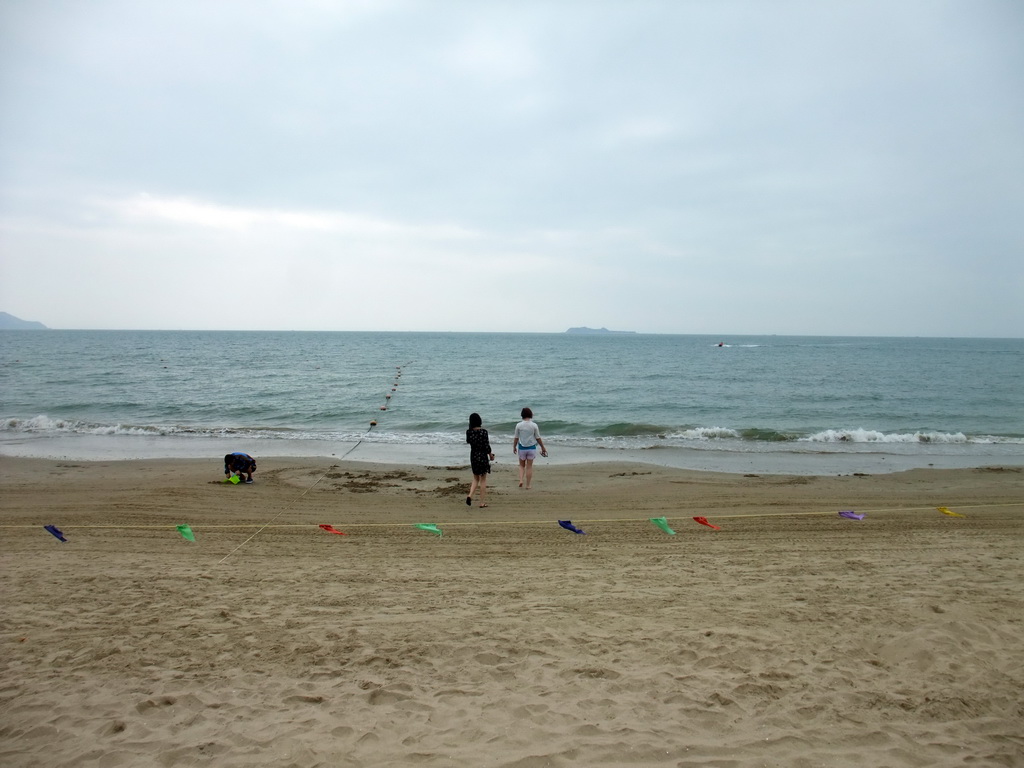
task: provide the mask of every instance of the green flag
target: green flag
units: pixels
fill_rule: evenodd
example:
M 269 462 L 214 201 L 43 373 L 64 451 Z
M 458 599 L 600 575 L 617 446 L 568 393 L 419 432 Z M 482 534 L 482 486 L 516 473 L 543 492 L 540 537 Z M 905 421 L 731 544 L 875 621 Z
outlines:
M 416 524 L 416 528 L 427 531 L 435 533 L 439 536 L 443 536 L 441 529 L 435 524 Z
M 659 518 L 650 518 L 649 521 L 661 529 L 665 532 L 670 535 L 674 535 L 677 533 L 672 529 L 670 528 L 665 517 L 661 517 Z
M 187 540 L 195 542 L 195 536 L 189 525 L 185 524 L 181 524 L 176 526 L 180 534 Z
M 226 478 L 224 482 L 227 483 L 229 482 L 233 484 L 238 484 L 240 481 L 240 477 L 236 475 L 232 475 L 228 478 Z

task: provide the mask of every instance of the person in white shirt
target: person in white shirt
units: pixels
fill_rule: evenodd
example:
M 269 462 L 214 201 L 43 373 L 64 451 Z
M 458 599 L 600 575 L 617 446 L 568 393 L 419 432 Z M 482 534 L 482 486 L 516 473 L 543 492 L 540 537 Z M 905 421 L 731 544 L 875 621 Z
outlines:
M 524 407 L 521 412 L 522 420 L 516 425 L 513 442 L 513 451 L 519 458 L 519 487 L 525 487 L 528 491 L 532 486 L 533 464 L 539 446 L 542 456 L 546 458 L 548 454 L 540 435 L 539 426 L 532 420 L 533 414 L 530 408 Z

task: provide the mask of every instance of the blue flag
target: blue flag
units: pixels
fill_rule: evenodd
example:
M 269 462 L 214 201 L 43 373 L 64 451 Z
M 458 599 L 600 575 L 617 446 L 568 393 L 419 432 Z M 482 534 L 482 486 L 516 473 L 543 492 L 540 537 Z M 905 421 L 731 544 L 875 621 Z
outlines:
M 573 525 L 570 520 L 559 520 L 558 524 L 563 528 L 578 534 L 584 534 L 585 536 L 585 531 Z

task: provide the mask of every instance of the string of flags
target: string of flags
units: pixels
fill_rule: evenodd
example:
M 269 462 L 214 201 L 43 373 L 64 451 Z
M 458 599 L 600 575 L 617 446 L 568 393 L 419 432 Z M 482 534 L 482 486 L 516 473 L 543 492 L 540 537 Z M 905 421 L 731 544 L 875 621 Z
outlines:
M 648 518 L 648 521 L 669 535 L 674 536 L 678 533 L 671 527 L 666 517 Z M 439 524 L 433 523 L 420 523 L 413 526 L 417 529 L 431 533 L 441 537 L 443 532 Z M 586 535 L 586 531 L 576 525 L 570 520 L 558 520 L 557 524 L 563 529 L 579 535 Z M 196 542 L 196 535 L 188 524 L 180 524 L 175 526 L 177 530 L 184 539 L 192 542 Z M 845 519 L 862 521 L 867 517 L 867 513 L 858 513 L 852 510 L 840 510 L 838 516 Z M 62 542 L 67 544 L 68 540 L 60 528 L 52 524 L 42 526 L 46 531 Z M 329 524 L 323 523 L 318 525 L 319 529 L 327 533 L 345 536 L 349 534 L 336 528 Z M 697 523 L 717 531 L 722 529 L 702 516 L 695 516 L 691 518 Z M 953 511 L 946 507 L 936 507 L 935 510 L 947 516 L 958 518 L 967 518 L 967 515 Z

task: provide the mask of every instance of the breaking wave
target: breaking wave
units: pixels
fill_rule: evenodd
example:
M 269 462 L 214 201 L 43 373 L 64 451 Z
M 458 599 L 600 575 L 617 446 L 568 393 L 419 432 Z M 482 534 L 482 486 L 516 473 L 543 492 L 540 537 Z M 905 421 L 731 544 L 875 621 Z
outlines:
M 560 422 L 544 424 L 546 438 L 568 445 L 622 447 L 697 446 L 710 443 L 768 444 L 793 443 L 843 445 L 891 444 L 947 445 L 992 444 L 1024 445 L 1024 438 L 1013 436 L 974 435 L 931 431 L 886 433 L 877 430 L 836 428 L 805 434 L 757 428 L 737 429 L 722 426 L 668 428 L 645 424 L 619 423 L 596 428 Z M 0 433 L 44 436 L 68 435 L 217 438 L 227 437 L 254 440 L 294 440 L 363 441 L 402 444 L 461 444 L 464 440 L 463 432 L 447 430 L 436 424 L 420 425 L 419 429 L 390 431 L 386 429 L 301 429 L 282 427 L 244 427 L 207 425 L 103 423 L 38 415 L 31 418 L 6 418 L 0 422 Z M 499 439 L 512 429 L 500 425 L 491 428 L 492 439 Z

